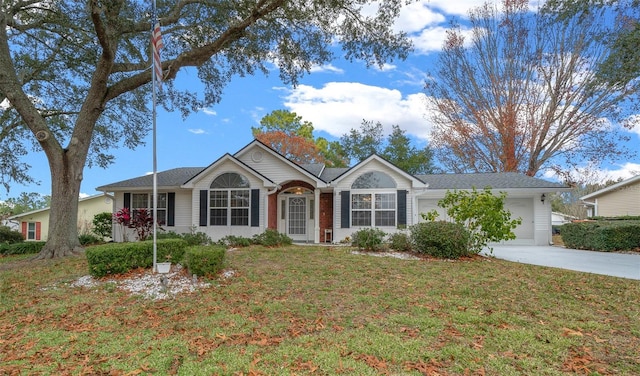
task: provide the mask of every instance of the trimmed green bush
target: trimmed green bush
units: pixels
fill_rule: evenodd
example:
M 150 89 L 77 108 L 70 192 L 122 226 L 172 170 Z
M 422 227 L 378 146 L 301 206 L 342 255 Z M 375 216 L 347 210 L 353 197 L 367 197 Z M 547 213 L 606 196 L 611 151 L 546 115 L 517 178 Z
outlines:
M 415 251 L 436 257 L 443 258 L 455 259 L 473 254 L 468 248 L 470 236 L 469 231 L 461 224 L 442 221 L 436 221 L 432 222 L 425 222 L 419 223 L 410 227 L 411 233 L 411 240 Z
M 224 265 L 224 261 L 226 252 L 225 248 L 221 246 L 191 246 L 186 249 L 184 256 L 184 263 L 190 274 L 212 278 L 221 271 Z
M 182 235 L 182 238 L 187 242 L 189 246 L 202 245 L 207 245 L 212 243 L 211 239 L 206 233 L 200 232 L 194 232 L 190 233 L 186 233 Z
M 389 235 L 389 246 L 392 250 L 403 252 L 407 252 L 412 250 L 412 246 L 410 237 L 408 233 L 404 232 L 397 232 Z
M 87 248 L 86 253 L 90 274 L 95 277 L 103 277 L 110 274 L 121 274 L 137 268 L 149 268 L 153 266 L 153 241 L 144 241 L 142 242 L 110 243 Z M 179 263 L 182 261 L 187 244 L 183 239 L 164 239 L 157 241 L 157 262 L 171 261 L 173 263 Z
M 227 247 L 246 247 L 250 246 L 252 242 L 251 239 L 239 236 L 228 235 L 215 242 L 219 245 Z
M 13 230 L 7 226 L 0 226 L 0 243 L 8 243 L 10 244 L 23 242 L 24 240 L 22 233 L 18 231 L 14 230 Z
M 294 242 L 290 237 L 285 234 L 281 233 L 274 229 L 266 229 L 263 233 L 256 235 L 252 238 L 252 243 L 268 247 L 274 247 L 279 246 L 290 245 Z
M 85 245 L 97 244 L 102 242 L 103 240 L 92 234 L 83 234 L 79 236 L 79 238 L 80 244 L 84 246 Z
M 640 222 L 636 221 L 590 221 L 584 222 L 569 223 L 562 226 L 562 238 L 565 246 L 569 248 L 599 251 L 613 251 L 632 250 L 640 247 Z
M 164 232 L 159 232 L 156 234 L 156 238 L 157 240 L 164 239 L 182 239 L 183 237 L 182 235 L 177 233 L 174 231 L 168 231 L 166 232 L 162 231 Z
M 366 228 L 359 230 L 352 234 L 352 245 L 366 251 L 380 251 L 384 249 L 384 239 L 387 233 L 377 228 Z
M 18 243 L 8 244 L 0 248 L 0 253 L 4 255 L 32 254 L 40 253 L 46 242 L 36 241 L 30 241 L 28 242 L 22 242 Z
M 93 227 L 92 232 L 99 237 L 103 238 L 111 238 L 112 234 L 113 221 L 113 217 L 112 213 L 108 212 L 103 212 L 95 215 L 92 221 Z

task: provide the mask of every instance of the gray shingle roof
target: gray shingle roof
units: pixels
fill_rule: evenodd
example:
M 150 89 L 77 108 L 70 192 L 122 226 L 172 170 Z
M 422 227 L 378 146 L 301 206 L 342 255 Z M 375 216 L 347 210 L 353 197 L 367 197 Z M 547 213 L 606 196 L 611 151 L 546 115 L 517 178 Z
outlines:
M 335 179 L 349 170 L 349 168 L 326 168 L 323 172 L 321 179 L 326 182 L 329 182 Z
M 429 184 L 428 189 L 473 189 L 471 188 L 482 189 L 489 187 L 496 189 L 519 188 L 542 188 L 559 189 L 568 188 L 568 186 L 559 183 L 551 182 L 542 179 L 531 177 L 520 173 L 510 172 L 505 173 L 480 173 L 458 174 L 445 174 L 417 175 L 415 176 Z
M 160 172 L 157 173 L 157 183 L 158 187 L 173 187 L 182 185 L 205 168 L 203 167 L 185 167 L 181 168 L 176 168 Z M 114 189 L 129 188 L 147 188 L 153 186 L 153 174 L 125 180 L 98 187 L 96 189 L 100 191 L 109 191 Z
M 315 163 L 313 164 L 300 164 L 301 169 L 302 168 L 316 177 L 320 177 L 320 175 L 325 167 L 324 164 Z

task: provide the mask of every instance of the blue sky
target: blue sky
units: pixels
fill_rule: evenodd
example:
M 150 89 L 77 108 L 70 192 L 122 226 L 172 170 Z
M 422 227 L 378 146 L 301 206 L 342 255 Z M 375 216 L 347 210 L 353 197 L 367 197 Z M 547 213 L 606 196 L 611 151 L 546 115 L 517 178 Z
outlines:
M 157 126 L 157 151 L 158 171 L 179 167 L 207 166 L 227 152 L 233 153 L 252 141 L 251 127 L 258 126 L 261 118 L 273 110 L 286 109 L 295 112 L 305 120 L 313 123 L 316 135 L 335 140 L 353 128 L 358 128 L 363 119 L 382 123 L 385 127 L 385 134 L 389 134 L 392 125 L 398 125 L 413 138 L 419 147 L 428 143 L 429 125 L 426 115 L 423 86 L 428 71 L 442 45 L 446 30 L 452 17 L 464 19 L 469 9 L 482 4 L 485 0 L 421 0 L 402 11 L 396 27 L 409 33 L 414 43 L 415 51 L 407 60 L 390 62 L 383 69 L 373 68 L 366 69 L 362 63 L 350 63 L 339 59 L 321 67 L 317 67 L 294 88 L 282 84 L 275 69 L 268 77 L 261 75 L 241 78 L 237 77 L 225 88 L 223 100 L 217 106 L 202 109 L 183 120 L 179 113 L 168 113 L 158 107 Z M 152 140 L 149 134 L 146 145 L 135 150 L 119 149 L 114 151 L 117 160 L 106 170 L 99 168 L 85 168 L 81 191 L 82 196 L 97 194 L 96 187 L 146 174 L 152 171 Z M 49 166 L 43 153 L 30 155 L 27 160 L 32 166 L 31 174 L 41 184 L 25 186 L 14 184 L 8 195 L 2 190 L 0 198 L 19 196 L 20 192 L 36 192 L 46 195 L 50 194 Z M 612 166 L 601 167 L 600 178 L 627 178 L 640 171 L 640 155 L 634 159 Z M 201 86 L 194 70 L 179 72 L 177 79 L 193 89 Z M 627 133 L 631 138 L 629 146 L 639 152 L 640 127 Z M 165 45 L 172 42 L 165 39 Z

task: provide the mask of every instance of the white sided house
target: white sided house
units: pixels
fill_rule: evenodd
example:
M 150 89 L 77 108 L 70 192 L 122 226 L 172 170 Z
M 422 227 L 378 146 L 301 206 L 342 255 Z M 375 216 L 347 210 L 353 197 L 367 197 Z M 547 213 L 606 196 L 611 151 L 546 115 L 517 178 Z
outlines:
M 553 192 L 568 190 L 566 186 L 516 173 L 448 174 L 413 176 L 374 154 L 351 168 L 328 168 L 321 164 L 297 165 L 259 141 L 255 140 L 233 155 L 227 153 L 207 167 L 177 168 L 157 173 L 158 204 L 157 213 L 162 229 L 179 233 L 202 232 L 217 240 L 229 235 L 251 237 L 270 228 L 286 234 L 296 242 L 320 243 L 341 241 L 363 228 L 375 227 L 391 234 L 424 220 L 419 214 L 435 209 L 441 213 L 440 219 L 447 219 L 443 209 L 437 207 L 437 202 L 450 190 L 483 189 L 487 187 L 507 193 L 506 207 L 514 217 L 522 217 L 522 223 L 515 231 L 517 244 L 546 245 L 551 242 L 551 203 L 544 200 Z M 96 188 L 114 195 L 114 213 L 123 208 L 152 210 L 153 175 L 139 177 L 109 184 Z M 114 240 L 123 241 L 122 229 L 114 225 Z M 126 238 L 133 241 L 133 233 L 129 233 Z

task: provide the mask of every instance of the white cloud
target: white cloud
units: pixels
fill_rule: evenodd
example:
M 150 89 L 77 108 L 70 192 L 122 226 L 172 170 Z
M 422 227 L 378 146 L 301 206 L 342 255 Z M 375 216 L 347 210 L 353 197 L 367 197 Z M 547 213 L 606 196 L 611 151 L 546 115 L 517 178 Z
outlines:
M 203 108 L 202 111 L 204 114 L 213 116 L 217 115 L 217 112 L 215 110 L 208 108 Z
M 336 73 L 340 74 L 344 73 L 344 70 L 335 66 L 331 64 L 324 64 L 326 65 L 318 66 L 313 66 L 310 70 L 311 73 L 320 73 L 325 72 Z
M 402 8 L 399 16 L 394 25 L 394 29 L 403 31 L 409 33 L 419 32 L 429 25 L 436 25 L 445 22 L 446 18 L 443 14 L 437 13 L 430 8 L 430 1 L 419 1 Z
M 438 26 L 436 27 L 424 29 L 419 35 L 415 35 L 411 37 L 413 43 L 417 54 L 427 54 L 433 52 L 440 52 L 446 39 L 446 32 L 450 28 Z M 465 45 L 467 45 L 471 42 L 472 34 L 472 29 L 463 27 L 461 27 L 459 31 L 464 38 Z
M 330 82 L 319 88 L 306 85 L 301 85 L 290 91 L 288 96 L 284 100 L 284 105 L 305 119 L 312 122 L 315 129 L 325 131 L 335 137 L 340 137 L 353 129 L 359 128 L 363 120 L 383 123 L 384 130 L 387 135 L 391 132 L 391 125 L 397 125 L 408 133 L 425 140 L 429 132 L 429 123 L 424 119 L 425 109 L 425 95 L 421 93 L 410 94 L 403 97 L 401 91 L 351 82 Z
M 205 134 L 208 133 L 204 130 L 199 128 L 196 129 L 192 128 L 191 128 L 187 130 L 189 131 L 189 132 L 197 135 L 200 134 Z
M 375 69 L 382 72 L 386 72 L 396 70 L 397 66 L 392 64 L 384 63 L 382 67 L 378 67 L 377 65 L 374 65 L 374 69 Z
M 425 2 L 430 8 L 434 8 L 439 10 L 443 12 L 448 15 L 467 17 L 470 9 L 481 6 L 487 1 L 485 0 L 430 0 Z
M 619 169 L 613 170 L 603 170 L 602 172 L 604 176 L 609 178 L 615 180 L 622 178 L 623 179 L 627 179 L 640 174 L 640 163 L 627 162 L 619 166 L 618 165 Z

